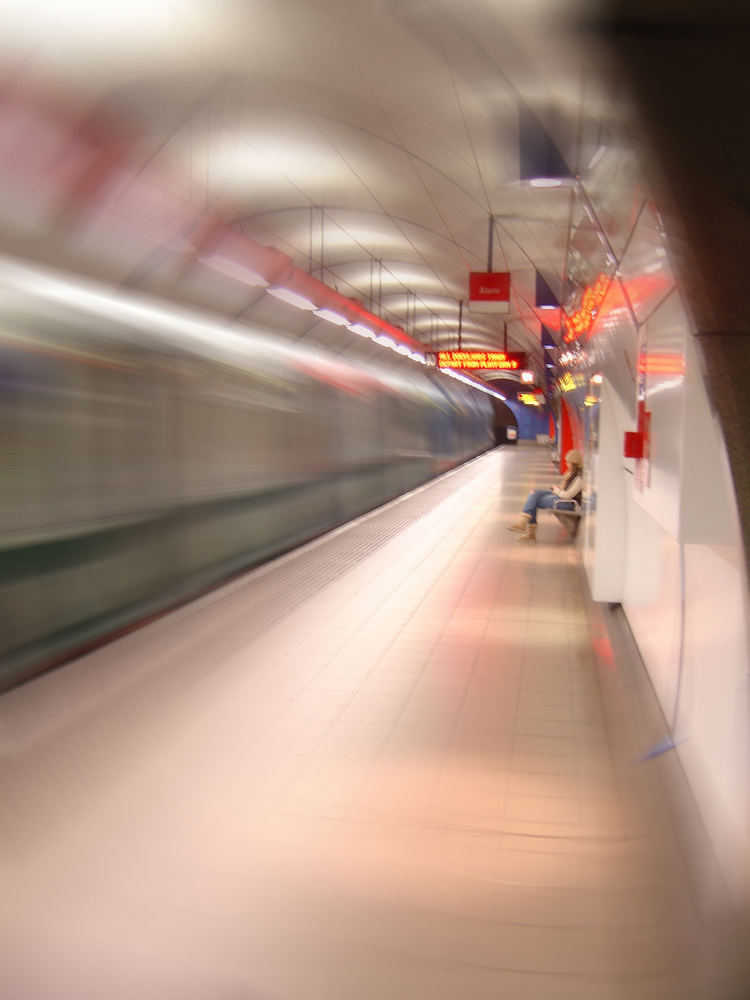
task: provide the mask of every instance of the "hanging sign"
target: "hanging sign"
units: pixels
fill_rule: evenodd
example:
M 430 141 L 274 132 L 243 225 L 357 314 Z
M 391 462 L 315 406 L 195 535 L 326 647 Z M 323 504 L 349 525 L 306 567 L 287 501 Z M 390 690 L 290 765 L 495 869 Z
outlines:
M 502 370 L 518 371 L 526 368 L 526 352 L 457 351 L 441 351 L 436 354 L 436 365 L 440 368 L 465 369 Z
M 469 311 L 476 313 L 506 313 L 510 311 L 510 274 L 506 272 L 474 272 L 470 274 L 469 293 Z

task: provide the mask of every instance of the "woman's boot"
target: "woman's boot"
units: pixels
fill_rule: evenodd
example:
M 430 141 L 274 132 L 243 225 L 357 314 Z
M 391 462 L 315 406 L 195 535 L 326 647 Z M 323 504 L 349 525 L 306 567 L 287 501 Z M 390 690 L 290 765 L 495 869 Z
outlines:
M 525 534 L 520 534 L 516 540 L 519 541 L 536 541 L 537 528 L 537 524 L 528 523 Z
M 507 525 L 507 530 L 526 533 L 532 516 L 524 512 L 521 512 L 518 517 L 517 521 L 511 525 Z

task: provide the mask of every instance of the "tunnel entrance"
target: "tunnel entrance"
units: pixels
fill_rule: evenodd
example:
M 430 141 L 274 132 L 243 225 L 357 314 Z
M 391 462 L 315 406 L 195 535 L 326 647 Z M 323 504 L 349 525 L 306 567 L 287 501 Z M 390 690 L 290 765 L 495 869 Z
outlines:
M 518 424 L 516 416 L 508 405 L 504 402 L 498 399 L 493 399 L 495 411 L 495 441 L 496 445 L 510 444 L 516 445 L 518 440 Z

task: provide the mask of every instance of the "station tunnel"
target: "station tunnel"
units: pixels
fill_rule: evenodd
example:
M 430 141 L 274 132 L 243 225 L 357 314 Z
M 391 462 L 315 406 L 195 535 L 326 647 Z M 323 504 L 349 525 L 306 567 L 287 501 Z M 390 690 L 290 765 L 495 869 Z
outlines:
M 735 3 L 551 2 L 208 0 L 95 5 L 41 1 L 0 10 L 0 411 L 1 458 L 0 558 L 0 980 L 7 1000 L 486 1000 L 742 1000 L 750 994 L 750 733 L 747 554 L 750 535 L 745 277 L 750 260 L 745 112 L 750 93 L 747 9 Z

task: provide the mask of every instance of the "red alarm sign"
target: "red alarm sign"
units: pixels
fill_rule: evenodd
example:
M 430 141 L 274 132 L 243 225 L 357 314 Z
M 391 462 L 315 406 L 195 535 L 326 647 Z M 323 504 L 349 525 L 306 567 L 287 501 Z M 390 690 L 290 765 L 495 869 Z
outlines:
M 470 274 L 469 291 L 469 312 L 502 313 L 510 312 L 510 274 L 506 272 L 474 272 Z

